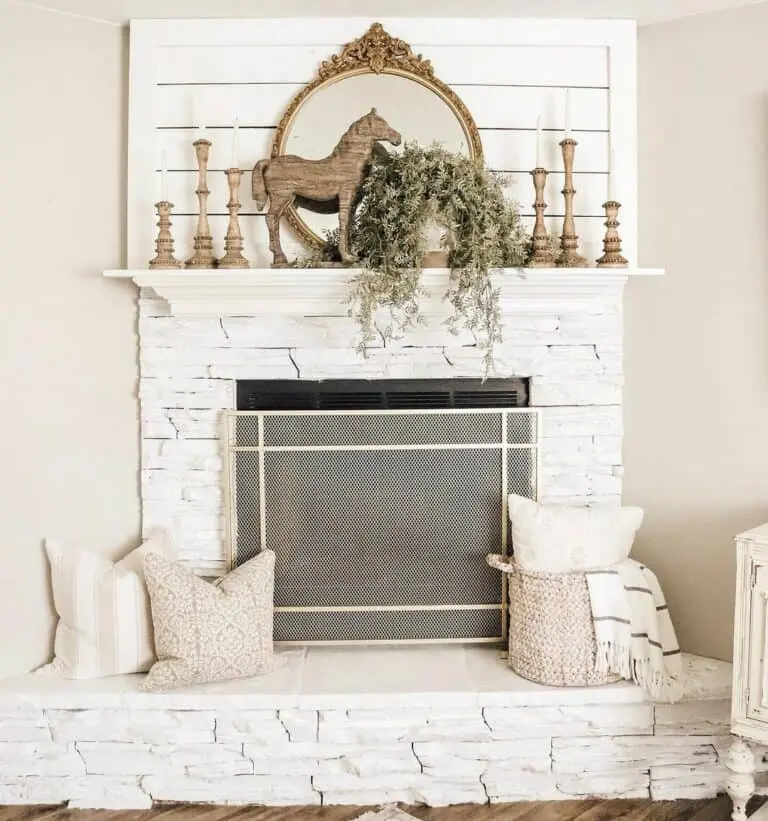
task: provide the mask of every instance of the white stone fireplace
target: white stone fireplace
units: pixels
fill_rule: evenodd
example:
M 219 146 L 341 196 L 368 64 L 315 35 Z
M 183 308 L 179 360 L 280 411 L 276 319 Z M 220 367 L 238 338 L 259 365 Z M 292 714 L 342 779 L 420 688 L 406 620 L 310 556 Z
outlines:
M 144 531 L 161 525 L 173 534 L 186 563 L 205 574 L 219 574 L 225 567 L 221 429 L 221 411 L 235 409 L 235 383 L 241 379 L 376 379 L 482 377 L 481 354 L 469 334 L 451 335 L 444 323 L 447 313 L 439 296 L 446 291 L 448 272 L 434 270 L 424 275 L 433 298 L 424 305 L 428 324 L 391 343 L 368 349 L 366 358 L 355 352 L 357 330 L 344 306 L 346 270 L 261 271 L 244 273 L 130 272 L 142 289 L 139 305 L 140 397 L 142 449 L 141 495 Z M 530 378 L 530 404 L 541 412 L 539 497 L 542 501 L 578 504 L 619 504 L 622 484 L 622 296 L 627 277 L 642 272 L 534 270 L 500 274 L 505 341 L 496 349 L 496 376 Z

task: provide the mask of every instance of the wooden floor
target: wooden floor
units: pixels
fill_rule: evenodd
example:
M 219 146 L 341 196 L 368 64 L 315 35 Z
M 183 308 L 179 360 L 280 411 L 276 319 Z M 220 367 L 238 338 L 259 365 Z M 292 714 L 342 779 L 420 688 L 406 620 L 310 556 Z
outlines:
M 460 805 L 442 808 L 401 807 L 422 821 L 618 821 L 729 821 L 731 808 L 727 797 L 721 796 L 716 799 L 663 801 L 633 800 L 606 800 L 594 799 L 571 801 L 533 802 L 486 805 Z M 225 807 L 201 805 L 168 805 L 147 811 L 78 811 L 55 807 L 0 807 L 0 821 L 351 821 L 371 807 Z M 747 810 L 752 813 L 766 799 L 755 798 Z

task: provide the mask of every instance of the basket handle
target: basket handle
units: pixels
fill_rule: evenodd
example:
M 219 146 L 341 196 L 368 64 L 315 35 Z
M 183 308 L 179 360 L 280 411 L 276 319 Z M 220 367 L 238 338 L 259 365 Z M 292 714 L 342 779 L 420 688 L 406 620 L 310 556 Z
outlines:
M 511 573 L 515 571 L 515 566 L 513 562 L 504 557 L 499 554 L 486 554 L 486 561 L 490 566 L 507 573 Z

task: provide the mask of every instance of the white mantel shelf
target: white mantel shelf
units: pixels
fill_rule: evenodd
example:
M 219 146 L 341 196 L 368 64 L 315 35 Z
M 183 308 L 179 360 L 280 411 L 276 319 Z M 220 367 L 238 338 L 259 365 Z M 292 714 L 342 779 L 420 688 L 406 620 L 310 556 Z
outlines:
M 236 315 L 341 316 L 347 313 L 348 282 L 358 269 L 342 268 L 306 269 L 302 268 L 262 269 L 251 268 L 246 270 L 186 270 L 164 269 L 107 270 L 103 272 L 104 277 L 130 279 L 140 288 L 150 288 L 169 305 L 170 313 L 177 315 Z M 504 314 L 527 313 L 564 313 L 592 311 L 609 296 L 620 292 L 628 277 L 663 275 L 665 269 L 649 268 L 603 269 L 594 268 L 578 269 L 516 269 L 500 269 L 495 276 L 501 291 L 501 307 Z M 422 282 L 429 296 L 421 304 L 425 315 L 445 315 L 447 310 L 442 299 L 448 288 L 450 271 L 446 269 L 428 269 L 423 272 Z

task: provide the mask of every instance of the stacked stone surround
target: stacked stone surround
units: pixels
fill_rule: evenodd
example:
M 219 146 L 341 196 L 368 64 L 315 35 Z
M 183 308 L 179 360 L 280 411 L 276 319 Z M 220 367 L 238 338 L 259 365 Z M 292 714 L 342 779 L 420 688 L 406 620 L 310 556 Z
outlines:
M 499 672 L 511 689 L 474 692 L 365 692 L 338 694 L 265 686 L 254 680 L 163 694 L 137 693 L 135 676 L 99 682 L 54 682 L 28 677 L 0 685 L 0 804 L 69 803 L 69 807 L 148 807 L 154 802 L 179 801 L 266 805 L 419 803 L 436 805 L 564 798 L 585 796 L 675 798 L 712 796 L 723 789 L 723 757 L 729 746 L 727 686 L 706 686 L 694 697 L 674 705 L 645 703 L 638 689 L 628 684 L 573 690 L 525 685 L 502 665 Z M 716 662 L 720 682 L 727 680 L 729 665 Z
M 141 492 L 144 532 L 161 525 L 173 535 L 184 562 L 209 575 L 225 570 L 220 431 L 221 411 L 235 408 L 235 382 L 240 379 L 415 378 L 481 377 L 481 355 L 470 333 L 451 334 L 444 323 L 447 314 L 441 305 L 427 315 L 427 324 L 394 341 L 371 346 L 365 358 L 355 351 L 358 330 L 341 298 L 318 300 L 314 309 L 290 304 L 283 311 L 274 297 L 263 314 L 178 316 L 149 289 L 143 289 L 139 301 L 140 394 L 142 450 Z M 578 294 L 570 300 L 536 290 L 536 303 L 526 300 L 525 282 L 504 303 L 504 341 L 496 350 L 496 376 L 531 378 L 531 404 L 542 410 L 540 500 L 579 504 L 619 504 L 622 485 L 622 280 L 606 277 L 606 282 Z M 298 278 L 316 276 L 316 272 L 295 272 Z

